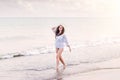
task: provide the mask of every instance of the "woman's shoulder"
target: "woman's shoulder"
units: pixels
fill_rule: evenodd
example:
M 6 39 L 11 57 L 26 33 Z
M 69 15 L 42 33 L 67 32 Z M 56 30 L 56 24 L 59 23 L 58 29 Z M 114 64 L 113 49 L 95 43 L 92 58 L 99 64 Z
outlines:
M 62 34 L 63 37 L 66 37 L 66 34 Z

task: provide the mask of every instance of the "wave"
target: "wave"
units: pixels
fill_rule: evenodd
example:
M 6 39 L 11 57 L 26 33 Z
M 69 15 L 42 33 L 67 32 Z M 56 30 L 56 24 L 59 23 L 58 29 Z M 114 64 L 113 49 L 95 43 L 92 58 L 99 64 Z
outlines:
M 90 53 L 90 54 L 93 52 L 88 52 L 86 51 L 90 51 L 96 47 L 101 48 L 101 46 L 106 46 L 107 45 L 111 46 L 112 45 L 116 45 L 120 44 L 120 38 L 109 38 L 111 39 L 107 38 L 105 39 L 100 40 L 88 41 L 83 41 L 72 43 L 71 46 L 73 51 L 76 50 L 82 51 L 81 52 L 86 54 Z M 4 55 L 0 55 L 0 59 L 2 60 L 3 59 L 15 58 L 16 57 L 29 56 L 42 54 L 46 54 L 55 53 L 55 49 L 53 45 L 49 46 L 47 46 L 39 47 L 31 49 L 26 50 L 24 51 L 20 51 L 12 53 L 7 53 Z M 65 46 L 65 50 L 63 51 L 67 52 L 68 50 Z M 115 53 L 115 56 L 120 55 L 119 54 L 119 53 L 116 55 Z M 112 56 L 114 55 L 113 53 Z M 106 56 L 108 56 L 107 54 Z M 109 48 L 108 49 L 109 51 Z
M 80 73 L 85 73 L 98 70 L 107 69 L 113 69 L 111 68 L 98 68 L 98 67 L 93 65 L 93 63 L 97 63 L 110 60 L 116 58 L 120 58 L 120 43 L 118 39 L 116 40 L 112 40 L 88 41 L 79 42 L 73 43 L 71 44 L 72 50 L 73 51 L 69 54 L 68 55 L 68 50 L 66 47 L 64 51 L 65 54 L 62 54 L 64 58 L 67 65 L 67 72 L 64 72 L 63 75 L 66 76 L 72 75 Z M 14 71 L 29 71 L 33 72 L 34 71 L 39 73 L 40 74 L 39 79 L 42 80 L 55 80 L 57 78 L 57 74 L 54 74 L 55 68 L 55 62 L 54 64 L 55 58 L 55 49 L 53 45 L 49 46 L 46 46 L 33 48 L 28 50 L 16 52 L 14 53 L 10 53 L 3 55 L 0 56 L 0 58 L 1 60 L 13 58 L 20 57 L 29 56 L 33 56 L 33 55 L 37 56 L 42 60 L 39 60 L 39 65 L 35 63 L 35 64 L 28 66 L 21 65 L 23 66 L 19 68 L 17 68 L 17 67 L 11 70 Z M 60 77 L 61 79 L 61 76 L 58 76 L 58 78 Z M 61 69 L 61 66 L 60 67 Z M 45 74 L 47 75 L 44 75 Z M 51 75 L 52 74 L 54 75 Z M 47 76 L 49 77 L 46 77 Z
M 30 56 L 34 55 L 43 54 L 54 53 L 54 51 L 52 47 L 38 47 L 40 48 L 35 48 L 24 51 L 17 52 L 13 53 L 8 53 L 4 55 L 0 55 L 0 59 L 8 59 L 18 57 L 26 56 Z

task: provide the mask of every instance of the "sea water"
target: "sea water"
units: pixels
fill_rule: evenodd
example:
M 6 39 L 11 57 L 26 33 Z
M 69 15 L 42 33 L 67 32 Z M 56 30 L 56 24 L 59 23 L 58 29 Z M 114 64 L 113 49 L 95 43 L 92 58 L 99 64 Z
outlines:
M 53 54 L 54 56 L 55 57 L 55 45 L 54 47 L 55 36 L 51 29 L 52 27 L 56 27 L 61 24 L 66 28 L 65 33 L 71 46 L 72 50 L 71 54 L 66 46 L 64 49 L 63 56 L 68 66 L 78 65 L 84 63 L 95 63 L 112 59 L 120 57 L 120 37 L 119 35 L 120 33 L 118 29 L 118 26 L 112 26 L 115 25 L 114 20 L 111 18 L 89 18 L 91 17 L 83 18 L 64 18 L 66 17 L 60 18 L 44 18 L 46 17 L 41 18 L 37 17 L 32 18 L 34 17 L 18 18 L 14 17 L 12 18 L 0 18 L 0 60 L 9 59 L 16 57 L 24 57 L 33 56 L 37 55 L 37 56 L 41 57 L 41 61 L 39 62 L 41 65 L 37 70 L 41 71 L 41 73 L 54 68 L 55 66 L 55 58 L 53 58 L 52 59 Z M 43 66 L 43 62 L 44 60 L 44 64 Z

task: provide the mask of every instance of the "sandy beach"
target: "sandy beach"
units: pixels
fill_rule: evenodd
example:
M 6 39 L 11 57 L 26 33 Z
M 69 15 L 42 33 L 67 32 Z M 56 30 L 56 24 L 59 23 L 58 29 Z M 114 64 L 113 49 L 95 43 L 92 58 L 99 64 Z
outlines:
M 94 64 L 97 68 L 98 66 L 98 68 L 88 71 L 73 75 L 69 76 L 64 78 L 63 80 L 119 80 L 120 78 L 119 73 L 120 75 L 120 64 L 119 63 L 120 59 L 114 59 L 112 60 L 103 62 Z
M 6 58 L 1 59 L 0 62 L 0 79 L 3 80 L 100 80 L 98 79 L 104 80 L 108 79 L 109 80 L 119 80 L 120 78 L 119 74 L 120 72 L 120 49 L 119 50 L 120 45 L 119 41 L 113 39 L 108 41 L 111 41 L 109 42 L 104 41 L 90 42 L 86 42 L 79 44 L 73 44 L 72 46 L 72 50 L 71 54 L 65 47 L 65 49 L 62 55 L 63 55 L 64 58 L 67 65 L 66 69 L 64 70 L 61 64 L 60 64 L 58 73 L 57 71 L 56 73 L 55 65 L 56 57 L 55 50 L 50 48 L 35 48 L 31 50 L 21 52 L 21 54 L 25 54 L 22 56 L 14 54 L 13 53 L 13 57 L 5 59 Z M 28 54 L 30 55 L 25 55 Z
M 0 61 L 0 79 L 3 80 L 101 80 L 119 80 L 120 78 L 119 73 L 120 75 L 120 58 L 113 59 L 105 61 L 94 63 L 89 63 L 85 62 L 78 64 L 71 65 L 67 65 L 67 67 L 64 71 L 62 68 L 62 66 L 60 66 L 60 69 L 57 73 L 54 66 L 55 64 L 56 63 L 51 63 L 52 67 L 50 67 L 47 65 L 47 63 L 54 62 L 53 60 L 55 59 L 55 54 L 42 54 L 42 56 L 40 55 L 29 56 L 23 57 L 18 57 L 10 59 L 5 59 Z M 47 55 L 48 56 L 50 56 L 46 58 L 48 59 L 43 58 L 43 57 Z M 41 68 L 41 66 L 46 68 L 45 69 Z M 45 67 L 48 66 L 47 68 Z

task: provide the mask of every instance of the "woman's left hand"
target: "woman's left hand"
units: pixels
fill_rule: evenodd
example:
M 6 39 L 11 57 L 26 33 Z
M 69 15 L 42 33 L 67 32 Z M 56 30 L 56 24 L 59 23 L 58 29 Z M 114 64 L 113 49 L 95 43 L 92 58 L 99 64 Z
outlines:
M 71 48 L 68 44 L 69 50 L 71 53 Z
M 69 46 L 69 50 L 71 53 L 71 48 Z

